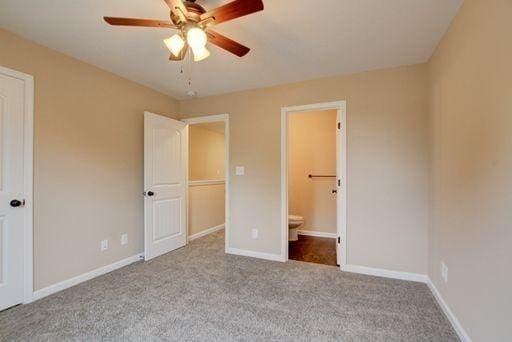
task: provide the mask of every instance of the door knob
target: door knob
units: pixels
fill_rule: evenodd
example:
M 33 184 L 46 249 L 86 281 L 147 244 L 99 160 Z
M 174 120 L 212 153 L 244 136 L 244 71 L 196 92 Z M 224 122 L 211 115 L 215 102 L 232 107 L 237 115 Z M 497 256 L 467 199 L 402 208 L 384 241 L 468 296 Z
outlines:
M 10 206 L 15 208 L 18 207 L 23 207 L 25 204 L 25 200 L 20 200 L 22 201 L 15 199 L 10 202 Z
M 335 190 L 334 188 L 332 191 L 333 194 L 336 194 L 337 192 L 336 188 Z
M 149 196 L 154 196 L 154 192 L 150 191 L 146 194 Z

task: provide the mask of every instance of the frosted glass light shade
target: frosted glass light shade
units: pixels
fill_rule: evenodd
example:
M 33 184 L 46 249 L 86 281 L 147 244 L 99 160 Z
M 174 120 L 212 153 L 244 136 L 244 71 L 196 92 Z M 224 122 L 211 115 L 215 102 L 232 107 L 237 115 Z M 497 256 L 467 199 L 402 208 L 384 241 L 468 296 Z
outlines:
M 167 47 L 174 56 L 178 57 L 185 44 L 185 42 L 182 37 L 178 34 L 176 34 L 166 39 L 165 38 L 164 42 Z
M 197 27 L 193 27 L 187 31 L 187 41 L 189 45 L 192 49 L 200 49 L 200 48 L 205 46 L 207 42 L 207 36 L 205 32 L 201 29 Z
M 192 49 L 194 56 L 194 61 L 198 62 L 203 60 L 210 56 L 210 52 L 203 46 L 204 47 L 196 48 L 192 48 Z

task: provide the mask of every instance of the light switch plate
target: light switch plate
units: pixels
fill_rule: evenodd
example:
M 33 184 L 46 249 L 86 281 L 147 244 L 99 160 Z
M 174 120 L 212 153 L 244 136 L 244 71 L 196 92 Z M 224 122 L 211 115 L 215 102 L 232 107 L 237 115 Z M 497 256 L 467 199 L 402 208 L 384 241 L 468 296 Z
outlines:
M 121 237 L 121 245 L 126 245 L 128 242 L 128 234 L 124 233 L 126 234 L 122 234 Z
M 236 166 L 235 170 L 235 174 L 239 176 L 245 174 L 245 167 L 243 166 Z

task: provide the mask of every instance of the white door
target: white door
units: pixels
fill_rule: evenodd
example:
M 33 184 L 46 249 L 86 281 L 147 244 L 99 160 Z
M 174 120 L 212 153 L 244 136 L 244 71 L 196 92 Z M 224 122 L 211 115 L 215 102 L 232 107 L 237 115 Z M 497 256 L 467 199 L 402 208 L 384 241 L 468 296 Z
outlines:
M 145 112 L 144 121 L 144 189 L 145 201 L 144 205 L 145 219 L 145 261 L 176 249 L 185 245 L 187 240 L 186 222 L 187 164 L 187 147 L 188 141 L 186 124 L 163 116 Z
M 23 197 L 24 193 L 23 165 L 24 151 L 24 96 L 25 84 L 22 80 L 6 75 L 0 69 L 0 310 L 23 302 L 24 286 L 24 201 Z

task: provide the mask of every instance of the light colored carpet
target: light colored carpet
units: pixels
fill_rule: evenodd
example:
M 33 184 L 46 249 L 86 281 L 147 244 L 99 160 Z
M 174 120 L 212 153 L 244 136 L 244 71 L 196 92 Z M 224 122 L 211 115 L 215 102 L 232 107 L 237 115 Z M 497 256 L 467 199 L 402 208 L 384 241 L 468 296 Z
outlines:
M 7 341 L 203 341 L 263 341 L 276 340 L 287 341 L 326 340 L 349 341 L 458 341 L 448 321 L 440 310 L 425 284 L 343 273 L 335 267 L 291 261 L 286 263 L 266 261 L 224 254 L 223 232 L 218 232 L 195 241 L 186 247 L 148 262 L 139 262 L 27 305 L 16 307 L 0 313 L 0 341 Z

